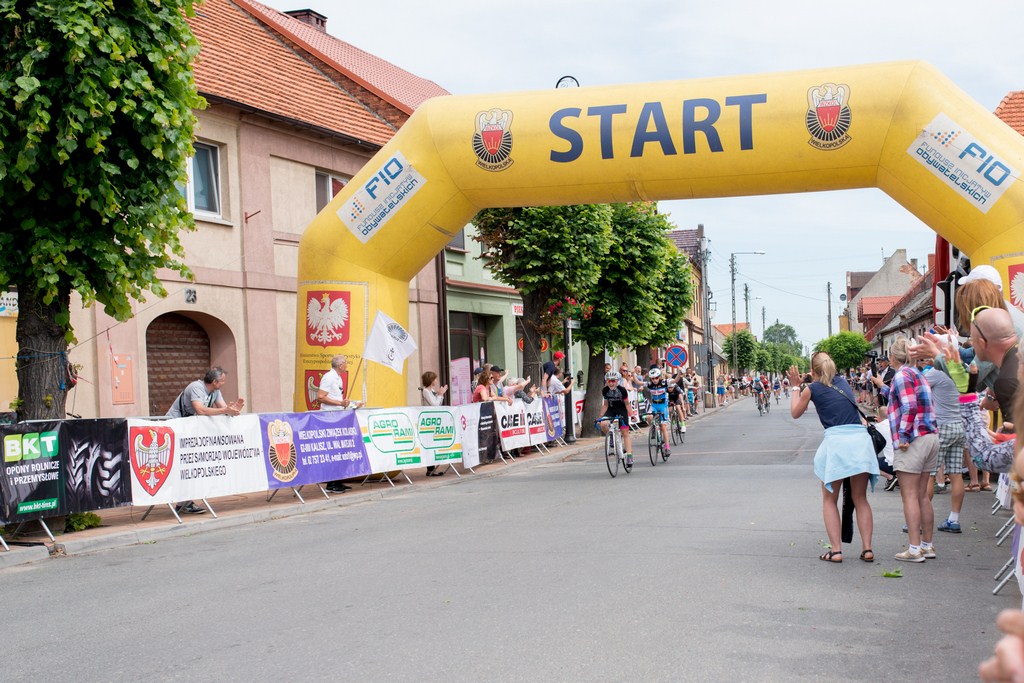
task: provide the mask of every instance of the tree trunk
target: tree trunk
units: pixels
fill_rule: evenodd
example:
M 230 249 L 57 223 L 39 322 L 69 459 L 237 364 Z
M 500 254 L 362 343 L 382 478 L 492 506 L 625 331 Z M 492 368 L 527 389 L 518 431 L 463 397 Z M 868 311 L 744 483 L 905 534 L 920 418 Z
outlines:
M 603 400 L 601 390 L 605 386 L 604 377 L 604 349 L 591 349 L 588 364 L 588 380 L 586 384 L 586 392 L 581 431 L 583 436 L 597 436 L 601 433 L 595 429 L 594 424 L 600 413 Z
M 67 344 L 64 327 L 56 321 L 69 315 L 70 294 L 65 292 L 46 305 L 30 286 L 20 286 L 18 290 L 19 310 L 16 328 L 16 339 L 19 350 L 16 368 L 19 386 L 17 412 L 19 420 L 48 419 L 64 419 L 66 397 L 68 390 L 68 371 Z
M 640 365 L 644 372 L 646 373 L 652 363 L 654 363 L 654 349 L 649 345 L 644 344 L 636 349 L 637 364 Z
M 541 385 L 543 377 L 540 351 L 542 336 L 539 331 L 542 308 L 546 302 L 543 297 L 536 294 L 523 293 L 523 323 L 524 333 L 523 356 L 523 377 L 531 378 L 531 384 Z

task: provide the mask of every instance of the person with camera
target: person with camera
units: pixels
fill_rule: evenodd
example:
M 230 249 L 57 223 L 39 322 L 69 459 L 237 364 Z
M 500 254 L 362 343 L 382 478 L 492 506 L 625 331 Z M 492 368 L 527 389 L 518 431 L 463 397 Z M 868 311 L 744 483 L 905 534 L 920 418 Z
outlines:
M 804 384 L 796 366 L 791 366 L 787 374 L 792 386 L 790 411 L 793 419 L 800 419 L 811 402 L 825 431 L 823 440 L 814 457 L 814 471 L 821 483 L 823 517 L 831 549 L 819 556 L 820 560 L 836 563 L 842 562 L 842 528 L 839 506 L 839 494 L 843 480 L 849 478 L 851 495 L 856 512 L 856 520 L 862 543 L 861 561 L 874 562 L 874 554 L 872 549 L 873 515 L 867 499 L 867 488 L 869 483 L 874 486 L 879 470 L 872 440 L 866 429 L 850 386 L 844 378 L 837 374 L 835 363 L 826 352 L 818 352 L 811 356 L 811 382 Z

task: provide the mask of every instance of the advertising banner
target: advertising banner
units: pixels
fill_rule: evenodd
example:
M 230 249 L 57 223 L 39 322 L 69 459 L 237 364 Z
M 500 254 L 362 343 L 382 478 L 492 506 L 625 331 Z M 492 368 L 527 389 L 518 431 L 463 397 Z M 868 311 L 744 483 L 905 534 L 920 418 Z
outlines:
M 62 426 L 61 444 L 66 512 L 71 513 L 105 509 L 132 504 L 130 482 L 131 468 L 127 451 L 127 421 L 123 419 L 84 419 L 64 422 Z
M 635 425 L 639 424 L 640 405 L 638 398 L 638 393 L 634 390 L 627 391 L 630 408 L 630 415 L 629 420 L 631 425 Z
M 128 445 L 132 474 L 132 504 L 142 506 L 268 490 L 269 486 L 264 460 L 259 415 L 242 415 L 237 417 L 217 416 L 197 416 L 159 421 L 136 419 L 128 420 Z
M 451 405 L 455 406 L 469 404 L 472 400 L 473 389 L 472 382 L 471 358 L 466 357 L 451 360 L 451 385 L 449 391 Z
M 496 415 L 493 402 L 478 403 L 479 408 L 478 449 L 478 462 L 487 463 L 491 462 L 497 458 L 500 446 Z
M 479 434 L 480 416 L 482 403 L 471 403 L 465 405 L 461 405 L 454 408 L 455 417 L 463 452 L 462 457 L 463 466 L 471 468 L 476 466 L 480 463 Z
M 370 461 L 371 471 L 376 473 L 462 461 L 462 446 L 456 426 L 457 409 L 447 407 L 414 407 L 357 411 L 358 418 L 365 449 Z
M 513 405 L 521 403 L 526 420 L 529 441 L 530 445 L 536 445 L 545 443 L 549 440 L 547 436 L 544 401 L 543 399 L 538 398 L 533 401 L 528 403 L 518 400 L 514 401 Z
M 510 404 L 503 402 L 493 402 L 501 449 L 506 452 L 519 448 L 529 447 L 530 443 L 526 414 L 523 401 L 517 400 Z
M 544 399 L 545 429 L 546 442 L 564 437 L 564 423 L 561 406 L 563 403 L 563 396 L 557 397 L 549 397 Z
M 295 487 L 366 475 L 370 473 L 370 465 L 355 410 L 298 413 L 259 414 L 264 464 L 270 488 Z
M 0 475 L 0 498 L 3 504 L 0 514 L 5 522 L 15 522 L 65 514 L 62 497 L 61 466 L 61 442 L 64 438 L 61 422 L 54 421 L 5 425 L 0 430 L 3 437 L 3 460 Z
M 578 427 L 582 425 L 582 417 L 584 408 L 584 404 L 586 392 L 582 391 L 573 390 L 571 396 L 572 394 L 574 409 L 574 418 L 575 422 Z

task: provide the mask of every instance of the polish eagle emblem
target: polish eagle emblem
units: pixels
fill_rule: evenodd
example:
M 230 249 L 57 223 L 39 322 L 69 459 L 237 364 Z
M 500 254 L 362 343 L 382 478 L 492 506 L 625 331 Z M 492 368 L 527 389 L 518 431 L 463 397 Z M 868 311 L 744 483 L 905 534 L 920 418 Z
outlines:
M 307 293 L 306 322 L 306 331 L 307 341 L 310 345 L 331 346 L 343 346 L 347 344 L 349 335 L 350 303 L 350 293 L 346 291 L 317 291 Z
M 132 429 L 134 437 L 131 441 L 131 465 L 137 480 L 149 495 L 154 496 L 166 481 L 170 472 L 173 456 L 173 435 L 169 428 L 157 427 L 156 428 Z M 145 443 L 147 434 L 149 443 Z

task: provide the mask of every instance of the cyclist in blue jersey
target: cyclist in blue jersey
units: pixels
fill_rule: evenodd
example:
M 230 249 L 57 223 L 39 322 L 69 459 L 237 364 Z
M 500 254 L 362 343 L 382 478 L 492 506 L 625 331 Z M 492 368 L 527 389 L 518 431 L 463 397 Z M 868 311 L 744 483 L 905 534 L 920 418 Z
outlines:
M 662 433 L 664 454 L 666 458 L 671 455 L 670 446 L 668 404 L 668 385 L 659 368 L 653 366 L 648 373 L 648 380 L 644 385 L 650 401 L 650 410 L 652 414 L 658 414 L 661 419 L 660 429 Z
M 669 383 L 668 394 L 668 398 L 670 410 L 674 410 L 677 414 L 680 422 L 685 422 L 686 416 L 684 405 L 684 390 L 682 386 L 683 380 L 679 378 L 675 381 Z

